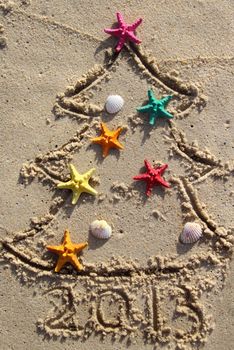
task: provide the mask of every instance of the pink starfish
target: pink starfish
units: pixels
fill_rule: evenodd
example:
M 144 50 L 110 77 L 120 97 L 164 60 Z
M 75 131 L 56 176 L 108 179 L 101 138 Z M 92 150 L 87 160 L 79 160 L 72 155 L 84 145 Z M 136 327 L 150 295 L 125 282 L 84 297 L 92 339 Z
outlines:
M 137 44 L 139 44 L 142 42 L 135 36 L 134 32 L 137 27 L 141 24 L 142 20 L 142 18 L 137 19 L 133 24 L 129 25 L 128 24 L 124 22 L 123 15 L 122 17 L 121 13 L 117 12 L 116 14 L 118 22 L 119 27 L 114 29 L 104 29 L 104 32 L 114 36 L 119 37 L 119 40 L 115 50 L 118 52 L 120 52 L 127 39 Z
M 171 186 L 161 177 L 168 166 L 167 164 L 157 167 L 152 167 L 148 161 L 146 160 L 144 160 L 145 165 L 146 169 L 146 173 L 140 174 L 136 176 L 133 177 L 134 180 L 141 180 L 146 181 L 147 184 L 146 193 L 147 196 L 150 196 L 153 186 L 157 185 L 161 185 L 168 188 Z

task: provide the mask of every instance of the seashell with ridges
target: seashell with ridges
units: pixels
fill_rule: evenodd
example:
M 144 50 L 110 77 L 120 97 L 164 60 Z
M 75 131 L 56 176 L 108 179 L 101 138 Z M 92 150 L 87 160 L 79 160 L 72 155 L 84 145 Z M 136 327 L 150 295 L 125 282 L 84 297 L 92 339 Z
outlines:
M 202 234 L 202 230 L 201 226 L 197 223 L 191 222 L 187 222 L 184 226 L 183 230 L 180 236 L 180 241 L 185 244 L 191 244 L 196 242 L 201 238 Z
M 124 102 L 123 98 L 119 95 L 109 95 L 106 101 L 105 105 L 106 111 L 110 114 L 114 114 L 120 111 L 122 108 L 124 104 Z
M 90 225 L 90 231 L 94 237 L 101 239 L 109 239 L 112 233 L 112 229 L 110 225 L 104 220 L 94 220 Z

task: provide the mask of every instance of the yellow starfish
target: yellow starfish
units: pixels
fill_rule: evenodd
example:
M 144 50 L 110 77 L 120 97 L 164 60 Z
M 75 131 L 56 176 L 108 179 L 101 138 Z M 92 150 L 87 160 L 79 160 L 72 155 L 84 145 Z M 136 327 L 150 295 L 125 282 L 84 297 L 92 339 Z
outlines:
M 64 233 L 64 236 L 62 244 L 57 246 L 47 246 L 48 250 L 59 255 L 59 257 L 55 268 L 55 272 L 59 272 L 63 266 L 67 263 L 71 263 L 77 270 L 82 270 L 84 266 L 80 263 L 76 254 L 81 252 L 82 250 L 88 246 L 87 242 L 76 244 L 72 243 L 70 237 L 70 233 L 68 229 L 66 229 Z
M 122 149 L 124 148 L 120 143 L 118 140 L 118 138 L 123 129 L 123 128 L 120 127 L 116 130 L 112 131 L 108 129 L 105 123 L 101 123 L 101 130 L 102 134 L 98 137 L 92 139 L 92 142 L 97 143 L 101 145 L 103 149 L 103 157 L 105 157 L 109 154 L 109 150 L 112 148 Z
M 69 189 L 73 191 L 72 204 L 76 204 L 79 198 L 81 193 L 84 192 L 94 195 L 96 195 L 97 191 L 90 186 L 88 182 L 95 170 L 95 168 L 90 169 L 90 170 L 83 174 L 79 174 L 74 165 L 70 164 L 69 165 L 69 166 L 71 178 L 72 179 L 67 182 L 61 182 L 56 186 L 60 189 Z

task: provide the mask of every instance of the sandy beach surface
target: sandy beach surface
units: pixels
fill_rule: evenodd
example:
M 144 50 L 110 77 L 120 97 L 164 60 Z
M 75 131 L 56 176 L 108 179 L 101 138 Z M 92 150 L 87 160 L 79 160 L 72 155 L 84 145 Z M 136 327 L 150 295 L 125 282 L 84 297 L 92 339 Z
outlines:
M 126 1 L 22 0 L 8 1 L 0 0 L 0 107 L 1 134 L 0 152 L 1 170 L 0 237 L 1 241 L 0 272 L 1 276 L 0 299 L 0 350 L 55 349 L 102 349 L 106 350 L 177 349 L 232 350 L 234 342 L 233 264 L 234 150 L 233 96 L 234 74 L 234 2 L 230 0 L 168 0 Z M 80 259 L 85 269 L 78 271 L 69 263 L 58 273 L 54 272 L 57 256 L 47 250 L 46 245 L 59 245 L 67 228 L 74 243 L 89 242 Z M 103 28 L 116 27 L 116 11 L 122 12 L 127 23 L 132 23 L 141 16 L 144 22 L 136 29 L 136 36 L 142 40 L 141 45 L 127 43 L 118 55 L 115 51 L 116 39 L 104 33 Z M 57 184 L 70 180 L 69 164 L 73 164 L 81 174 L 95 168 L 89 184 L 99 193 L 95 196 L 83 193 L 75 206 L 71 203 L 72 191 L 57 188 Z M 158 98 L 173 96 L 166 109 L 174 119 L 158 118 L 154 126 L 150 125 L 147 113 L 139 113 L 135 109 L 147 103 L 147 92 L 151 88 Z M 133 176 L 145 172 L 144 158 L 155 166 L 169 165 L 163 176 L 171 188 L 154 187 L 149 198 L 145 193 L 145 182 L 133 181 Z M 101 146 L 93 143 L 90 139 L 99 136 L 102 121 L 112 130 L 123 127 L 118 141 L 124 146 L 122 150 L 112 149 L 107 157 L 103 159 Z M 186 222 L 196 222 L 202 229 L 202 238 L 194 244 L 184 245 L 178 239 Z M 104 219 L 111 225 L 113 233 L 109 240 L 98 240 L 89 233 L 89 224 L 96 219 Z M 108 114 L 105 109 L 106 97 L 112 94 L 121 95 L 125 102 L 120 112 L 114 115 Z

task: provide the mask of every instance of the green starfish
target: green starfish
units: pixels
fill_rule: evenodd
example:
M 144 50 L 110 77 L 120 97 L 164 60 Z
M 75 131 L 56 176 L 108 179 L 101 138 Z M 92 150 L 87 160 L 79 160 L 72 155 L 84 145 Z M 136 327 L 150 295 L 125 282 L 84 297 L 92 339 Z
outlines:
M 167 96 L 161 99 L 162 100 L 157 100 L 152 90 L 148 90 L 148 98 L 149 100 L 148 104 L 141 107 L 138 107 L 136 111 L 145 113 L 143 112 L 149 113 L 149 119 L 150 117 L 149 123 L 154 126 L 157 117 L 165 117 L 169 119 L 173 118 L 173 115 L 166 111 L 165 108 L 168 103 L 172 97 L 173 96 Z

